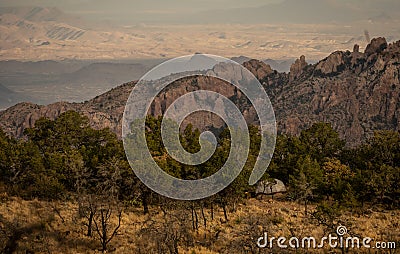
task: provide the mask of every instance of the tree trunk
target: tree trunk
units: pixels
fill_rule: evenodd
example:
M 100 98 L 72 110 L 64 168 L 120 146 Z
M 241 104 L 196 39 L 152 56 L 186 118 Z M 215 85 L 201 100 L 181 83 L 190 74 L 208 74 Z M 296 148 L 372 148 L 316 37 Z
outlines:
M 142 198 L 143 210 L 144 214 L 148 214 L 149 213 L 148 202 L 148 195 L 149 197 L 147 190 L 143 190 L 142 193 Z
M 91 210 L 89 214 L 88 221 L 87 236 L 91 237 L 92 235 L 92 227 L 94 215 L 94 212 Z
M 204 224 L 204 229 L 206 229 L 207 223 L 204 211 L 204 207 L 202 203 L 201 208 L 201 212 Z
M 193 230 L 195 230 L 195 226 L 194 213 L 194 208 L 192 204 L 191 209 L 191 214 L 192 224 Z
M 227 223 L 228 219 L 227 213 L 226 206 L 224 203 L 222 206 L 225 220 Z
M 198 217 L 196 209 L 194 209 L 195 219 L 196 230 L 198 230 L 198 226 L 199 228 L 198 224 L 199 222 L 198 221 Z
M 305 208 L 305 216 L 307 216 L 307 200 L 306 198 L 304 202 Z
M 179 253 L 178 248 L 178 241 L 176 238 L 174 241 L 174 254 L 178 254 Z
M 211 220 L 214 220 L 214 214 L 213 203 L 211 203 Z
M 107 250 L 107 219 L 104 215 L 104 211 L 103 210 L 101 214 L 102 226 L 102 250 L 104 254 Z

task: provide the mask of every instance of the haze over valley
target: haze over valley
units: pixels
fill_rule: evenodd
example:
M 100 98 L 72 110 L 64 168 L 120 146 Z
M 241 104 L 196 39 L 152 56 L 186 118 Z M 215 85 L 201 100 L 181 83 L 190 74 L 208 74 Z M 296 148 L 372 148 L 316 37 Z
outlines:
M 398 1 L 386 0 L 379 5 L 372 1 L 355 1 L 351 3 L 344 1 L 288 0 L 284 1 L 274 0 L 263 2 L 253 0 L 245 4 L 239 1 L 232 1 L 227 9 L 227 0 L 183 3 L 171 0 L 168 4 L 160 0 L 153 3 L 122 1 L 112 5 L 107 1 L 73 1 L 57 2 L 41 0 L 31 2 L 6 0 L 0 3 L 0 96 L 0 110 L 22 101 L 46 104 L 58 101 L 78 102 L 88 100 L 122 83 L 138 79 L 155 65 L 170 58 L 198 52 L 219 55 L 231 58 L 241 63 L 252 58 L 263 60 L 278 72 L 288 72 L 291 64 L 301 55 L 305 55 L 309 63 L 315 63 L 337 50 L 352 50 L 354 44 L 359 44 L 361 52 L 373 36 L 384 36 L 389 43 L 400 38 Z

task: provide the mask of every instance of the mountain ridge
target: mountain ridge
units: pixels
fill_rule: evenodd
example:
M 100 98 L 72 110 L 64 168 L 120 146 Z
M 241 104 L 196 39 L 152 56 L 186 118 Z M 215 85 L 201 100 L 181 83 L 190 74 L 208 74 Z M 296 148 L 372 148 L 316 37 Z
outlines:
M 400 67 L 400 41 L 388 44 L 384 38 L 374 38 L 364 52 L 360 52 L 357 44 L 352 51 L 336 51 L 315 64 L 308 64 L 303 56 L 292 65 L 290 73 L 280 73 L 271 69 L 269 65 L 257 60 L 251 60 L 243 63 L 260 81 L 266 90 L 274 107 L 278 126 L 278 132 L 291 134 L 295 135 L 315 122 L 329 122 L 350 145 L 356 145 L 372 135 L 374 130 L 387 129 L 399 131 L 400 127 L 400 83 L 399 79 Z M 135 82 L 130 82 L 122 85 L 83 103 L 74 103 L 60 102 L 45 106 L 24 103 L 16 105 L 0 113 L 0 127 L 11 135 L 21 137 L 25 128 L 33 127 L 36 120 L 43 116 L 54 119 L 60 114 L 68 110 L 75 110 L 89 117 L 91 125 L 96 128 L 108 127 L 120 136 L 121 132 L 121 121 L 125 103 Z M 153 101 L 152 114 L 159 115 L 163 113 L 163 109 L 178 97 L 190 89 L 194 89 L 191 83 L 183 80 L 181 84 L 163 92 Z M 252 124 L 257 123 L 256 115 L 248 104 L 247 100 L 240 100 L 237 92 L 233 88 L 221 86 L 216 87 L 222 93 L 235 100 L 239 105 L 247 121 Z M 221 123 L 218 118 L 206 116 L 206 120 L 199 120 L 193 119 L 198 128 L 221 127 Z M 210 87 L 208 81 L 201 79 L 196 79 L 196 89 L 202 89 Z

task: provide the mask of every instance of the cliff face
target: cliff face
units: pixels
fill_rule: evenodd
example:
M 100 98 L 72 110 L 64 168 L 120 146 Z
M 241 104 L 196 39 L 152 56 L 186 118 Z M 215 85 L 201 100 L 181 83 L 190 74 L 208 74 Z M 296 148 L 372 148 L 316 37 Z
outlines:
M 383 37 L 372 40 L 368 46 L 365 53 L 360 53 L 356 50 L 352 52 L 335 52 L 315 65 L 305 67 L 301 75 L 292 81 L 279 88 L 282 92 L 272 99 L 278 121 L 279 131 L 296 134 L 302 129 L 317 121 L 330 122 L 343 138 L 352 144 L 357 144 L 372 134 L 374 130 L 383 129 L 399 130 L 400 124 L 400 84 L 399 80 L 400 66 L 400 41 L 388 45 Z
M 314 65 L 308 65 L 303 56 L 294 63 L 289 74 L 274 72 L 268 64 L 255 60 L 251 60 L 242 64 L 248 69 L 260 80 L 269 95 L 275 111 L 278 125 L 278 132 L 284 133 L 297 134 L 303 129 L 318 121 L 330 122 L 343 138 L 347 140 L 350 145 L 356 145 L 372 134 L 374 130 L 383 129 L 400 130 L 400 41 L 387 45 L 385 38 L 376 38 L 371 41 L 364 53 L 358 52 L 359 46 L 355 46 L 353 52 L 348 51 L 344 52 L 340 51 L 335 52 Z M 121 121 L 125 103 L 135 83 L 131 82 L 120 86 L 85 103 L 69 103 L 63 102 L 42 106 L 26 103 L 18 104 L 0 113 L 0 127 L 12 135 L 21 137 L 25 128 L 34 126 L 35 121 L 43 116 L 53 119 L 63 112 L 73 109 L 80 112 L 89 117 L 92 126 L 96 128 L 108 127 L 120 136 L 121 130 Z M 232 86 L 224 82 L 202 76 L 192 79 L 183 79 L 160 93 L 153 103 L 149 114 L 160 115 L 176 99 L 189 91 L 201 89 L 214 91 L 222 94 L 230 98 L 238 105 L 248 123 L 257 123 L 257 116 L 246 98 Z M 184 122 L 184 126 L 189 122 L 202 129 L 217 129 L 223 126 L 222 121 L 215 114 L 201 112 L 192 115 Z M 216 65 L 212 71 L 217 72 L 235 72 L 234 67 L 226 65 Z M 241 80 L 241 74 L 236 72 L 235 79 Z
M 97 129 L 105 128 L 109 128 L 120 136 L 121 130 L 121 121 L 126 101 L 134 85 L 134 82 L 130 82 L 113 89 L 84 103 L 77 103 L 59 102 L 45 106 L 28 103 L 20 103 L 4 111 L 0 112 L 0 127 L 9 134 L 18 137 L 23 136 L 24 129 L 33 127 L 35 122 L 41 117 L 45 117 L 51 119 L 55 119 L 61 114 L 69 110 L 74 110 L 80 112 L 89 118 L 91 126 Z

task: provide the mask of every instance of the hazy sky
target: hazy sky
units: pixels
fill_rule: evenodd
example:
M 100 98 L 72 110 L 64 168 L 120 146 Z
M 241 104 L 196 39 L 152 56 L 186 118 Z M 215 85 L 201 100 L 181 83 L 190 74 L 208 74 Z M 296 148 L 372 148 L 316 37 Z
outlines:
M 63 1 L 47 0 L 1 0 L 0 6 L 32 5 L 49 6 L 57 6 L 63 8 L 67 8 L 72 10 L 76 10 L 80 7 L 96 9 L 100 9 L 108 6 L 112 11 L 127 6 L 140 10 L 149 9 L 161 9 L 165 7 L 180 8 L 195 8 L 208 9 L 232 7 L 256 6 L 268 4 L 267 3 L 281 2 L 284 0 L 113 0 L 67 0 Z
M 233 8 L 254 7 L 272 3 L 282 2 L 284 0 L 67 0 L 63 1 L 47 0 L 33 0 L 29 1 L 25 0 L 0 0 L 0 6 L 22 6 L 26 5 L 45 6 L 54 6 L 66 11 L 73 13 L 82 13 L 86 14 L 101 13 L 105 14 L 106 16 L 115 13 L 146 13 L 153 14 L 158 13 L 190 11 L 191 12 L 195 11 Z
M 380 17 L 392 19 L 399 19 L 400 14 L 400 0 L 354 0 L 350 1 L 342 0 L 63 0 L 0 0 L 0 6 L 20 6 L 24 5 L 49 7 L 54 6 L 68 13 L 72 13 L 87 18 L 97 20 L 108 20 L 124 24 L 150 23 L 213 23 L 252 23 L 275 22 L 305 23 L 332 22 L 343 22 Z

